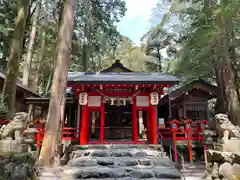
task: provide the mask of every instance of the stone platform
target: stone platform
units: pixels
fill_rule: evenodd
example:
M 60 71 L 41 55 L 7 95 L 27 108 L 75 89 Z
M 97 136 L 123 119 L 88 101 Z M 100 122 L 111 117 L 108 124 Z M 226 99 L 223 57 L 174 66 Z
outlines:
M 88 179 L 95 180 L 93 179 L 116 180 L 131 180 L 144 179 L 155 180 L 159 179 L 162 180 L 181 179 L 181 173 L 177 169 L 173 167 L 171 161 L 162 150 L 162 146 L 140 145 L 119 145 L 99 145 L 79 146 L 75 146 L 73 149 L 70 160 L 66 166 L 51 168 L 53 169 L 45 169 L 40 172 L 40 180 L 77 180 Z

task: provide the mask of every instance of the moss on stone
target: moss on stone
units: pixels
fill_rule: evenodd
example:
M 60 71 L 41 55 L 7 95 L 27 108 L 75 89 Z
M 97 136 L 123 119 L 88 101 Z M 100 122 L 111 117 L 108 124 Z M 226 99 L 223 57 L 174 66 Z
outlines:
M 26 177 L 24 178 L 25 180 L 27 175 L 28 174 L 32 174 L 30 180 L 36 180 L 38 179 L 35 173 L 34 172 L 35 159 L 32 157 L 31 153 L 27 153 L 11 152 L 0 152 L 0 157 L 4 159 L 0 163 L 0 179 L 5 179 L 9 180 L 18 178 L 22 179 L 20 178 Z M 28 173 L 26 174 L 24 169 L 26 166 L 28 170 Z M 18 174 L 19 169 L 22 173 Z M 21 176 L 23 172 L 24 175 L 25 173 L 25 175 Z
M 0 150 L 0 156 L 4 157 L 8 157 L 13 156 L 18 154 L 22 154 L 21 153 L 15 152 L 1 152 Z

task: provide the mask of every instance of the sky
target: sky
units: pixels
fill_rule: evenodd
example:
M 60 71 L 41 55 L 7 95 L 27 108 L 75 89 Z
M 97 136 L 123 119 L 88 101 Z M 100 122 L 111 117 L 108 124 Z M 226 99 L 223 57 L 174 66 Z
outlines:
M 122 19 L 118 25 L 118 29 L 122 35 L 128 36 L 136 45 L 140 45 L 140 39 L 150 28 L 151 24 L 149 23 L 149 19 L 151 15 L 151 11 L 156 5 L 159 0 L 124 0 L 126 1 L 127 11 L 125 15 Z

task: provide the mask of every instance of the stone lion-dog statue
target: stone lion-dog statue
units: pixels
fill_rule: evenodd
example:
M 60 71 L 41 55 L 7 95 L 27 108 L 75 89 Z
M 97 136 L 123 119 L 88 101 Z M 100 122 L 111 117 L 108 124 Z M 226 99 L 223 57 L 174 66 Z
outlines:
M 28 114 L 24 112 L 17 112 L 12 121 L 10 121 L 7 125 L 3 125 L 0 129 L 0 139 L 13 139 L 22 138 L 23 134 L 24 131 L 27 126 L 28 122 Z

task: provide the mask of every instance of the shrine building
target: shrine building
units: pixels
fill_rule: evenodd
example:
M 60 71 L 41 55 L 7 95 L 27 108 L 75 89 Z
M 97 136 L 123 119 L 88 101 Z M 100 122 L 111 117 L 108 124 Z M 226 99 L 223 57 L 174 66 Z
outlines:
M 65 117 L 64 127 L 74 127 L 79 129 L 77 136 L 81 145 L 93 143 L 113 143 L 117 142 L 158 144 L 158 107 L 160 97 L 163 93 L 163 88 L 169 88 L 180 81 L 174 76 L 155 72 L 133 72 L 122 65 L 118 59 L 112 65 L 112 66 L 100 72 L 69 72 L 68 75 L 67 89 L 68 91 L 65 112 Z M 38 100 L 39 101 L 30 98 L 26 99 L 26 103 L 47 109 L 49 101 L 49 98 Z

